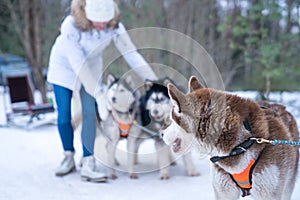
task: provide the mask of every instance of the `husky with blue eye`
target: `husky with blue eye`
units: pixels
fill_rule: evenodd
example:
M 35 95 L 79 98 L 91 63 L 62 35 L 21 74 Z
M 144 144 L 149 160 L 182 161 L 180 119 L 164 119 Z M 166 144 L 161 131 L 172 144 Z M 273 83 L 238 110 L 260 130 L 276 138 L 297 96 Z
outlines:
M 170 164 L 175 162 L 175 159 L 172 155 L 170 147 L 165 144 L 162 139 L 159 133 L 163 126 L 167 126 L 169 124 L 170 118 L 169 120 L 170 115 L 169 114 L 172 106 L 169 98 L 167 89 L 166 84 L 171 82 L 169 79 L 165 78 L 158 81 L 145 81 L 145 92 L 140 99 L 140 107 L 141 119 L 143 127 L 145 127 L 143 130 L 143 135 L 148 135 L 147 138 L 151 138 L 155 140 L 155 145 L 157 158 L 160 171 L 160 179 L 169 179 L 170 175 L 169 168 Z M 197 176 L 198 174 L 194 166 L 192 159 L 191 153 L 188 152 L 183 155 L 183 158 L 187 173 L 190 176 Z
M 290 141 L 299 137 L 298 132 L 292 133 L 294 129 L 288 127 L 294 120 L 287 121 L 283 118 L 283 114 L 276 116 L 268 109 L 263 108 L 257 103 L 249 99 L 242 98 L 225 92 L 203 87 L 196 77 L 192 76 L 189 81 L 190 93 L 184 94 L 172 84 L 168 84 L 168 90 L 173 106 L 171 110 L 171 115 L 172 123 L 163 132 L 163 139 L 167 144 L 172 146 L 174 152 L 179 153 L 183 151 L 190 146 L 195 146 L 197 151 L 202 154 L 208 155 L 213 164 L 212 173 L 213 178 L 212 183 L 216 200 L 223 199 L 239 199 L 239 196 L 246 196 L 250 195 L 254 200 L 290 200 L 294 188 L 298 170 L 299 150 L 297 146 L 282 144 L 273 145 L 270 141 L 279 140 Z M 286 112 L 282 108 L 280 112 Z

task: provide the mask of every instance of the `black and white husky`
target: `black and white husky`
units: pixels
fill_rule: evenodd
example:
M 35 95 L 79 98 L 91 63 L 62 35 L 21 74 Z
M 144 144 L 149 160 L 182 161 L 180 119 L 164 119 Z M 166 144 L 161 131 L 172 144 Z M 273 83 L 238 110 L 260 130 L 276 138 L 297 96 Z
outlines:
M 147 134 L 155 140 L 155 145 L 158 162 L 160 170 L 160 179 L 167 179 L 170 177 L 169 168 L 170 164 L 174 162 L 175 159 L 173 158 L 172 153 L 169 146 L 166 145 L 160 136 L 159 132 L 162 128 L 164 126 L 168 125 L 169 121 L 170 113 L 172 106 L 168 95 L 168 91 L 166 85 L 172 81 L 166 78 L 161 80 L 153 82 L 154 81 L 145 81 L 145 91 L 144 95 L 140 99 L 140 106 L 141 119 L 143 127 L 143 134 Z M 191 153 L 188 152 L 183 155 L 183 158 L 187 173 L 190 176 L 197 176 L 198 174 L 194 166 L 192 159 Z

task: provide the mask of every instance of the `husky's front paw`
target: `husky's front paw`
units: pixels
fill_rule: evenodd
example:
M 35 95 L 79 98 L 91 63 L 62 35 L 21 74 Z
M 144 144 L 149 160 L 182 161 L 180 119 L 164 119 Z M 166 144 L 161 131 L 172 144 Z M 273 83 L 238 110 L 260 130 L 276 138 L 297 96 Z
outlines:
M 160 179 L 163 180 L 168 180 L 170 177 L 169 173 L 161 173 L 160 175 Z
M 198 172 L 195 170 L 188 170 L 187 173 L 188 176 L 199 176 L 200 175 L 199 172 Z
M 111 174 L 110 177 L 110 179 L 114 180 L 118 178 L 116 174 Z
M 129 179 L 138 179 L 138 176 L 134 173 L 130 173 L 129 177 L 131 178 Z

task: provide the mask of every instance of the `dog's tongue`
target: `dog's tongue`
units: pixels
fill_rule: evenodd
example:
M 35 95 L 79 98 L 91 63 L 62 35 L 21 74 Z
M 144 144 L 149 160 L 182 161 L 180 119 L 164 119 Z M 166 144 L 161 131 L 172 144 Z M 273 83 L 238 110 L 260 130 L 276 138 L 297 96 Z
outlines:
M 173 146 L 173 150 L 175 153 L 179 151 L 181 147 L 181 139 L 177 138 L 174 142 L 172 146 Z

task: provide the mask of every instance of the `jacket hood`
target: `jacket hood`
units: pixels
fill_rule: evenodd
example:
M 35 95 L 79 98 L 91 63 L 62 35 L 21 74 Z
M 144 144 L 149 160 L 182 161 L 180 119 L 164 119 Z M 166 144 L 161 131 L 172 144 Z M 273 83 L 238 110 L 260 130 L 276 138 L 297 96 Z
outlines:
M 85 0 L 72 0 L 71 5 L 71 14 L 74 18 L 76 26 L 80 31 L 91 31 L 93 28 L 91 21 L 86 18 L 85 7 Z M 115 15 L 108 25 L 109 30 L 110 29 L 116 29 L 118 24 L 120 12 L 119 11 L 118 5 L 114 2 L 115 6 Z

